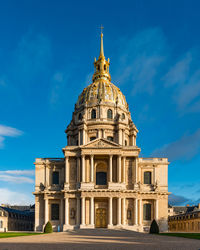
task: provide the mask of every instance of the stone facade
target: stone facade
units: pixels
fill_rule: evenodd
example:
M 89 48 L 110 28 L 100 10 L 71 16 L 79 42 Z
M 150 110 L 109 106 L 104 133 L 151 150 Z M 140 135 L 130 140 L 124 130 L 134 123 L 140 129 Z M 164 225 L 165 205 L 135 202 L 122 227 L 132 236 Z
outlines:
M 200 203 L 196 206 L 175 207 L 174 205 L 173 210 L 173 215 L 168 217 L 169 230 L 172 232 L 200 232 Z
M 111 78 L 109 72 L 109 59 L 106 61 L 103 50 L 103 34 L 101 34 L 101 43 L 100 56 L 94 63 L 95 71 L 92 84 L 85 88 L 79 97 L 74 110 L 71 122 L 66 130 L 68 144 L 63 150 L 64 158 L 37 158 L 35 162 L 35 231 L 42 231 L 45 224 L 50 220 L 55 231 L 59 229 L 64 231 L 78 227 L 85 228 L 105 227 L 110 228 L 124 228 L 139 231 L 143 231 L 148 230 L 152 220 L 156 219 L 162 232 L 168 230 L 167 220 L 168 216 L 168 165 L 169 163 L 167 158 L 140 158 L 139 154 L 141 150 L 136 144 L 136 138 L 138 131 L 132 120 L 125 97 L 117 87 L 111 83 Z
M 169 230 L 172 232 L 200 232 L 200 210 L 189 213 L 176 215 L 177 216 L 170 216 L 168 220 L 169 222 Z
M 30 211 L 22 211 L 14 209 L 7 207 L 0 206 L 0 232 L 15 231 L 33 231 L 34 229 L 34 212 Z

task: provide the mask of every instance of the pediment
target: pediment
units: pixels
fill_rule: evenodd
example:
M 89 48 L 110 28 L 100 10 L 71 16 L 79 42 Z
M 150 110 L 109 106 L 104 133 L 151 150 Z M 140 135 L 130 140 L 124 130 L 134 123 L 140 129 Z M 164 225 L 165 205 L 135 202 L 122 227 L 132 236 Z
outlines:
M 100 138 L 102 139 L 97 138 L 99 139 L 96 139 L 90 142 L 83 146 L 81 147 L 84 148 L 120 148 L 121 146 L 111 141 L 104 139 Z

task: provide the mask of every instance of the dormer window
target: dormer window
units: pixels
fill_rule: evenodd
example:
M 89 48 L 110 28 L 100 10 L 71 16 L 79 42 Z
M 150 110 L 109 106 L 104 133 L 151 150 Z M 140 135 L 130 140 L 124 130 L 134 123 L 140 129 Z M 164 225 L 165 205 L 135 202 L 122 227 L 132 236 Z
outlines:
M 123 121 L 125 119 L 125 115 L 126 114 L 122 113 L 121 118 Z
M 82 115 L 83 114 L 79 113 L 78 118 L 79 121 L 82 120 Z
M 92 109 L 91 115 L 91 119 L 96 119 L 96 110 L 94 109 Z
M 107 117 L 108 119 L 112 119 L 113 117 L 113 113 L 111 109 L 108 109 L 107 113 Z

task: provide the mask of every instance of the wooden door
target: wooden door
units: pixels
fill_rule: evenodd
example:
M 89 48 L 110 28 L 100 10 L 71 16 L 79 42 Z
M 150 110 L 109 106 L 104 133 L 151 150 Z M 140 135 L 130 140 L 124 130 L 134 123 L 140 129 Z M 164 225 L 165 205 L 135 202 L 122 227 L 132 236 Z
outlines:
M 96 225 L 94 225 L 98 228 L 103 228 L 107 227 L 107 210 L 104 208 L 99 208 L 97 209 L 96 210 Z

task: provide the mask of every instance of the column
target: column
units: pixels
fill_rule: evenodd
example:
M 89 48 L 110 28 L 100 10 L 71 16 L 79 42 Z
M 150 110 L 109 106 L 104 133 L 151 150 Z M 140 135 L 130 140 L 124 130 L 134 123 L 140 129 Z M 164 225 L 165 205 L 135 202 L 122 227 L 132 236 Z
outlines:
M 127 182 L 126 181 L 126 157 L 123 157 L 123 183 Z
M 82 155 L 82 182 L 85 182 L 85 155 Z
M 45 199 L 45 226 L 46 224 L 49 220 L 49 208 L 48 199 Z
M 155 203 L 155 220 L 158 221 L 158 199 L 156 199 L 154 205 Z
M 118 142 L 121 146 L 122 144 L 122 129 L 118 129 Z
M 45 172 L 44 183 L 45 189 L 47 186 L 47 179 L 46 181 L 47 177 L 47 166 L 45 164 Z
M 138 165 L 137 158 L 135 158 L 135 183 L 139 182 L 137 181 L 138 179 Z
M 113 220 L 112 209 L 112 202 L 113 198 L 111 196 L 109 199 L 109 225 L 112 226 L 113 225 L 112 218 Z
M 135 218 L 134 224 L 137 225 L 138 223 L 138 200 L 139 199 L 135 198 L 135 205 L 134 203 L 135 207 L 134 212 L 135 215 L 134 220 Z
M 65 225 L 69 225 L 69 198 L 67 197 L 65 197 Z
M 118 159 L 118 182 L 121 183 L 121 157 L 119 154 Z
M 60 223 L 62 225 L 60 225 L 62 229 L 64 223 L 63 220 L 63 200 L 61 197 L 60 204 Z
M 94 180 L 94 155 L 91 155 L 91 159 L 90 157 L 91 161 L 90 166 L 90 182 L 92 182 L 93 184 Z
M 82 131 L 78 130 L 78 146 L 82 145 L 80 144 L 81 140 L 81 132 Z
M 132 133 L 131 138 L 131 146 L 135 146 L 134 135 Z
M 121 225 L 121 198 L 118 198 L 118 225 Z
M 122 223 L 125 227 L 126 223 L 126 198 L 124 198 L 122 199 L 123 207 L 123 213 L 122 211 L 123 217 Z
M 109 157 L 109 179 L 110 177 L 109 182 L 112 182 L 112 160 L 113 156 L 111 154 Z
M 90 202 L 90 209 L 91 207 L 90 212 L 91 225 L 94 226 L 94 197 L 91 197 Z
M 80 157 L 78 157 L 76 158 L 77 162 L 77 182 L 80 182 Z
M 65 158 L 65 183 L 69 183 L 69 158 L 67 155 Z
M 142 216 L 143 218 L 142 209 L 142 199 L 140 199 L 139 202 L 139 207 L 140 211 L 139 216 L 139 225 L 142 225 Z
M 85 197 L 82 197 L 81 200 L 82 203 L 81 206 L 82 204 L 81 209 L 81 224 L 84 225 L 85 225 Z
M 83 146 L 85 143 L 85 132 L 84 128 L 82 132 L 83 140 Z
M 76 206 L 77 204 L 76 215 L 76 224 L 79 225 L 80 225 L 80 199 L 81 198 L 77 197 L 77 202 Z
M 122 132 L 122 145 L 125 145 L 125 134 L 123 133 L 125 133 L 123 129 Z

